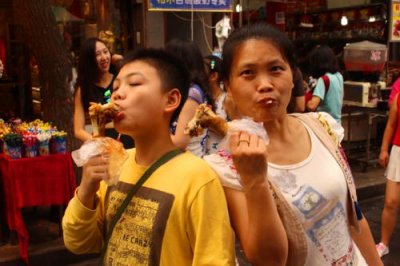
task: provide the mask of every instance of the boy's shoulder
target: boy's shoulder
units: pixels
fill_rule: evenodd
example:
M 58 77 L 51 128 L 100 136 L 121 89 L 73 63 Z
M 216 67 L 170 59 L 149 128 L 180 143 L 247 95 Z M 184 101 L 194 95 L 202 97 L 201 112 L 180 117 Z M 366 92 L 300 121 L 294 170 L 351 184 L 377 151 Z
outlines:
M 187 177 L 196 176 L 208 177 L 217 178 L 216 174 L 214 172 L 210 166 L 202 159 L 196 156 L 189 151 L 186 151 L 181 154 L 170 160 L 165 165 L 168 170 L 173 170 L 170 174 L 183 174 Z M 135 147 L 127 150 L 130 157 L 135 156 L 136 151 Z

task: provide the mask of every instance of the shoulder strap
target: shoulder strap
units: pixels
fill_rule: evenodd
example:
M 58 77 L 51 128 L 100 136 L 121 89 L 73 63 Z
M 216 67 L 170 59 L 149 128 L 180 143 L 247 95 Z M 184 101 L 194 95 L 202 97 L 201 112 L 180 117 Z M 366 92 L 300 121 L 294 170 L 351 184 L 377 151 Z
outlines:
M 329 90 L 330 84 L 330 80 L 328 76 L 328 74 L 327 76 L 326 74 L 322 76 L 323 82 L 324 80 L 325 90 L 325 95 Z
M 152 174 L 156 170 L 165 163 L 176 156 L 182 153 L 182 150 L 178 149 L 175 149 L 165 154 L 149 167 L 138 181 L 127 195 L 126 197 L 118 209 L 110 224 L 108 232 L 105 238 L 103 246 L 101 251 L 99 265 L 103 265 L 103 261 L 107 250 L 108 243 L 111 237 L 114 228 L 117 223 L 120 219 L 123 213 L 133 197 L 144 183 Z
M 313 113 L 306 113 L 304 114 L 289 114 L 292 116 L 296 117 L 302 121 L 311 128 L 314 133 L 323 144 L 333 156 L 338 163 L 342 170 L 347 184 L 348 189 L 351 202 L 352 202 L 351 207 L 352 214 L 349 214 L 349 220 L 350 224 L 354 226 L 358 232 L 359 229 L 359 225 L 357 221 L 362 218 L 362 214 L 357 201 L 356 187 L 354 181 L 350 168 L 344 155 L 343 150 L 339 146 L 337 142 L 333 139 L 329 133 L 331 130 L 329 123 L 323 118 L 321 114 L 318 114 L 318 118 L 313 117 Z
M 305 265 L 308 252 L 307 242 L 303 225 L 290 205 L 283 195 L 273 182 L 268 181 L 269 187 L 276 204 L 277 210 L 282 222 L 286 232 L 288 240 L 288 246 L 289 250 L 286 265 L 297 266 L 301 266 Z

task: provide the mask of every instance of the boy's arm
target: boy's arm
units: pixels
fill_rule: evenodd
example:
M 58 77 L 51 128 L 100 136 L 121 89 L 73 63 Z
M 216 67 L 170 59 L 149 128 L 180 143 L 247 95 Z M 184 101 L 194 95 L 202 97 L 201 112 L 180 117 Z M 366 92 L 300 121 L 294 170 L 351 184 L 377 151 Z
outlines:
M 69 203 L 62 221 L 64 243 L 67 249 L 76 254 L 91 253 L 99 252 L 103 242 L 101 226 L 98 221 L 99 211 L 98 203 L 96 209 L 89 209 L 80 202 L 76 194 L 74 197 Z
M 219 180 L 215 178 L 200 189 L 190 208 L 188 225 L 188 233 L 194 255 L 192 265 L 235 265 L 234 250 L 234 237 L 232 229 L 230 225 L 229 216 L 223 190 Z
M 74 198 L 70 201 L 63 219 L 63 230 L 65 246 L 71 251 L 79 254 L 83 253 L 98 252 L 103 243 L 102 234 L 102 214 L 98 195 L 100 187 L 100 181 L 109 179 L 108 170 L 109 163 L 108 158 L 101 155 L 97 155 L 89 159 L 87 163 L 83 167 L 81 183 L 75 194 Z
M 316 86 L 313 92 L 313 95 L 311 99 L 307 102 L 306 109 L 309 111 L 315 111 L 325 96 L 325 86 L 322 78 L 318 78 Z

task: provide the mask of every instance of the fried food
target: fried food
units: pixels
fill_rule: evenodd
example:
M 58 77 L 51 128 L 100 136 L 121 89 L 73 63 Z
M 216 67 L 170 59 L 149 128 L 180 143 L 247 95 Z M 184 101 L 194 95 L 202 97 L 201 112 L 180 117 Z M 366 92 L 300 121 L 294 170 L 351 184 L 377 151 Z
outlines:
M 197 109 L 194 116 L 185 128 L 184 133 L 192 137 L 201 135 L 204 131 L 204 128 L 207 128 L 215 132 L 221 136 L 225 136 L 228 130 L 228 123 L 223 119 L 215 114 L 210 107 L 205 104 L 200 104 Z
M 111 103 L 102 104 L 104 105 L 98 103 L 90 102 L 89 110 L 89 114 L 91 121 L 91 122 L 93 129 L 93 137 L 100 137 L 105 135 L 105 128 L 107 123 L 111 121 L 117 115 L 118 111 L 118 110 L 114 104 L 110 102 Z

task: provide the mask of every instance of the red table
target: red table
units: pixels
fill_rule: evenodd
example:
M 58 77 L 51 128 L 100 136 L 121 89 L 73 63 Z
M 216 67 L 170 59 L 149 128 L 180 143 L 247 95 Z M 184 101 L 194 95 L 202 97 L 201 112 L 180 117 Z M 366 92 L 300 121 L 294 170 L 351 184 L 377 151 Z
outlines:
M 29 236 L 21 215 L 21 208 L 26 207 L 42 205 L 42 206 L 67 204 L 72 197 L 76 186 L 71 156 L 68 152 L 67 154 L 54 154 L 32 158 L 12 159 L 3 154 L 0 154 L 0 168 L 5 200 L 5 214 L 7 221 L 10 230 L 15 230 L 18 236 L 21 258 L 28 263 L 28 244 Z

